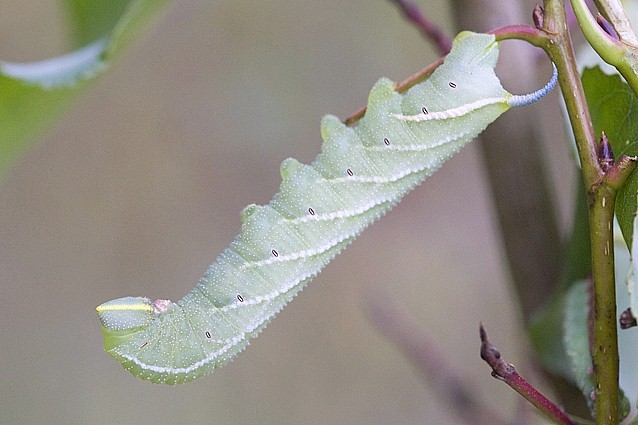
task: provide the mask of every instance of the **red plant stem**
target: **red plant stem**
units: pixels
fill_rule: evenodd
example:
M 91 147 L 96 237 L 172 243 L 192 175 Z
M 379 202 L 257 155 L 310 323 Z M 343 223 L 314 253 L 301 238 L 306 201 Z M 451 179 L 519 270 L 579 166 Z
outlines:
M 507 425 L 509 422 L 501 418 L 501 412 L 493 406 L 488 405 L 477 399 L 477 392 L 461 368 L 452 364 L 447 352 L 440 350 L 440 341 L 431 338 L 423 327 L 411 317 L 403 307 L 395 302 L 389 294 L 380 290 L 370 295 L 367 305 L 369 319 L 377 330 L 404 352 L 407 357 L 416 367 L 424 381 L 435 390 L 436 394 L 450 406 L 450 410 L 458 416 L 460 423 L 471 425 Z
M 497 41 L 512 39 L 523 40 L 537 47 L 544 48 L 550 43 L 549 38 L 545 32 L 543 31 L 528 25 L 510 25 L 495 29 L 488 32 L 496 36 Z
M 481 322 L 480 328 L 481 350 L 481 358 L 487 362 L 492 369 L 492 376 L 504 382 L 517 392 L 555 423 L 566 425 L 577 425 L 567 415 L 564 411 L 537 390 L 523 378 L 519 375 L 514 366 L 505 362 L 500 353 L 492 343 L 488 340 L 486 332 Z
M 518 374 L 514 368 L 513 372 L 505 378 L 497 377 L 499 379 L 507 383 L 508 385 L 536 407 L 540 411 L 548 417 L 560 424 L 576 425 L 576 423 L 569 418 L 558 406 L 548 399 Z

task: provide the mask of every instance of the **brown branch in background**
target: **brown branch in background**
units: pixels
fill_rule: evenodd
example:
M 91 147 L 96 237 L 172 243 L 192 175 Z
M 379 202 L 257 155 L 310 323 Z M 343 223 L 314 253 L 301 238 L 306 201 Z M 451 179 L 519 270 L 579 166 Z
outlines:
M 542 118 L 538 116 L 539 104 L 528 107 L 509 110 L 507 118 L 492 123 L 481 136 L 481 149 L 495 204 L 497 216 L 512 279 L 526 324 L 530 322 L 532 315 L 548 301 L 560 277 L 561 243 L 552 188 L 548 182 L 547 159 L 543 155 L 540 140 Z M 520 1 L 504 0 L 453 0 L 452 8 L 457 28 L 481 32 L 529 20 L 530 10 L 524 10 Z M 522 81 L 533 81 L 539 73 L 535 53 L 528 49 L 524 50 L 513 44 L 503 44 L 497 69 L 506 71 L 499 74 L 503 85 L 507 87 L 520 87 Z
M 558 424 L 571 425 L 577 424 L 569 418 L 566 413 L 537 390 L 523 378 L 519 375 L 514 366 L 505 362 L 494 345 L 489 342 L 486 332 L 481 322 L 480 329 L 481 348 L 480 352 L 481 358 L 489 364 L 492 369 L 492 376 L 504 382 L 521 395 L 551 420 Z
M 370 296 L 367 303 L 368 317 L 377 330 L 402 350 L 419 371 L 423 380 L 433 388 L 435 393 L 445 401 L 464 423 L 475 425 L 508 425 L 505 421 L 499 418 L 498 413 L 480 403 L 474 396 L 479 387 L 468 382 L 457 369 L 450 365 L 444 354 L 440 353 L 421 326 L 410 317 L 407 312 L 390 300 L 387 294 L 381 292 Z
M 396 4 L 403 12 L 408 20 L 414 24 L 421 31 L 425 38 L 433 41 L 441 55 L 445 55 L 450 52 L 452 44 L 452 39 L 437 26 L 428 20 L 420 11 L 417 5 L 408 0 L 390 0 L 391 2 Z

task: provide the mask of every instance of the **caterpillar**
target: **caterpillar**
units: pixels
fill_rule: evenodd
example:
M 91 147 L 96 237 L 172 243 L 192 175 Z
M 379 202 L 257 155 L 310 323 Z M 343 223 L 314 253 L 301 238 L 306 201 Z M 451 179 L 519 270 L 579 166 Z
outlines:
M 175 384 L 190 381 L 230 362 L 308 282 L 360 233 L 394 206 L 407 193 L 436 171 L 444 162 L 485 129 L 487 125 L 511 107 L 526 105 L 538 100 L 553 88 L 557 79 L 556 68 L 549 84 L 529 95 L 515 96 L 504 90 L 494 70 L 498 57 L 498 45 L 493 35 L 463 32 L 455 38 L 451 52 L 432 75 L 403 94 L 397 93 L 393 81 L 381 78 L 371 90 L 365 115 L 355 126 L 349 127 L 330 114 L 321 121 L 322 147 L 320 153 L 309 166 L 289 157 L 281 165 L 282 181 L 278 192 L 267 205 L 249 205 L 243 210 L 241 232 L 208 269 L 193 290 L 180 301 L 152 300 L 142 297 L 128 297 L 112 300 L 97 307 L 106 352 L 117 359 L 135 376 L 157 383 Z

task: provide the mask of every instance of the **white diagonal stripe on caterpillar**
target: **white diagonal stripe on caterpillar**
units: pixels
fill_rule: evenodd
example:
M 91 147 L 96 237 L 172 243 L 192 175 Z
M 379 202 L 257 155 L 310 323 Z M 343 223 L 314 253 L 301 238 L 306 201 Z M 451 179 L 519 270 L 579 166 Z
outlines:
M 458 107 L 440 111 L 430 112 L 426 114 L 422 113 L 408 116 L 401 114 L 392 114 L 392 116 L 402 121 L 421 122 L 425 121 L 450 119 L 460 117 L 468 114 L 483 107 L 500 103 L 507 105 L 509 99 L 505 97 L 497 97 L 495 98 L 487 98 L 478 100 Z
M 239 335 L 234 336 L 233 338 L 221 340 L 212 340 L 221 343 L 225 343 L 223 347 L 213 352 L 208 354 L 205 358 L 186 367 L 180 368 L 174 368 L 150 365 L 140 361 L 135 356 L 130 356 L 123 352 L 116 350 L 114 352 L 126 359 L 134 363 L 144 370 L 162 374 L 180 374 L 184 375 L 194 371 L 204 366 L 212 361 L 216 361 L 219 357 L 227 352 L 245 340 L 247 335 L 255 331 L 267 321 L 277 314 L 278 311 L 274 311 L 269 315 L 265 315 L 261 320 L 253 322 L 253 326 L 246 329 L 238 328 Z M 292 289 L 304 280 L 292 285 L 289 288 Z M 307 280 L 315 276 L 314 274 L 309 276 Z M 285 292 L 280 293 L 284 294 Z
M 292 219 L 282 218 L 282 221 L 292 224 L 311 222 L 330 221 L 334 220 L 354 217 L 366 213 L 374 208 L 393 201 L 396 196 L 386 196 L 354 209 L 342 210 L 329 213 L 315 213 L 309 216 L 302 216 Z M 415 174 L 423 172 L 429 168 L 429 163 L 422 167 L 407 168 L 387 178 L 382 178 L 378 176 L 366 176 L 338 177 L 325 180 L 329 183 L 349 183 L 353 181 L 367 183 L 383 184 L 388 183 L 393 183 Z M 279 255 L 278 256 L 259 262 L 251 262 L 247 260 L 246 266 L 250 265 L 260 265 L 266 262 L 288 261 L 292 258 L 290 258 Z M 440 145 L 440 146 L 450 142 L 449 141 Z
M 275 300 L 278 297 L 288 292 L 301 283 L 315 276 L 319 271 L 313 271 L 301 276 L 296 277 L 286 284 L 279 290 L 273 291 L 262 295 L 258 295 L 254 297 L 246 297 L 243 302 L 234 302 L 219 308 L 216 310 L 223 313 L 228 311 L 246 306 L 252 306 Z
M 356 235 L 347 234 L 339 238 L 331 241 L 315 249 L 308 249 L 294 252 L 284 255 L 279 254 L 268 259 L 255 261 L 249 261 L 239 267 L 239 270 L 244 270 L 250 267 L 256 267 L 256 268 L 279 263 L 297 260 L 316 256 L 328 251 L 342 242 Z
M 394 198 L 388 195 L 387 197 L 379 198 L 369 203 L 356 208 L 345 210 L 341 210 L 328 213 L 319 213 L 315 212 L 315 214 L 311 216 L 303 216 L 292 219 L 284 219 L 287 223 L 294 224 L 314 222 L 330 221 L 340 219 L 344 219 L 358 216 L 386 203 L 391 202 Z M 335 181 L 336 179 L 331 181 Z
M 162 374 L 170 373 L 173 374 L 187 374 L 200 368 L 210 362 L 213 361 L 244 340 L 246 333 L 242 333 L 235 337 L 220 349 L 209 354 L 201 360 L 187 367 L 181 368 L 175 368 L 151 365 L 141 362 L 134 356 L 114 350 L 118 355 L 136 364 L 144 370 L 150 371 Z
M 407 145 L 403 144 L 395 144 L 388 146 L 365 146 L 365 149 L 369 151 L 380 152 L 380 153 L 389 151 L 402 152 L 426 152 L 439 147 L 445 146 L 445 145 L 456 141 L 471 134 L 471 131 L 467 130 L 442 139 L 434 144 L 411 144 Z M 416 138 L 418 136 L 412 136 Z

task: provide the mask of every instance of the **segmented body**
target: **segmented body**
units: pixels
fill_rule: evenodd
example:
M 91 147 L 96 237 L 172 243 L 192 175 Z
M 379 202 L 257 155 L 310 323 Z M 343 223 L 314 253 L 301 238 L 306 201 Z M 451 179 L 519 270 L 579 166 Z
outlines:
M 140 308 L 138 304 L 147 305 L 149 300 L 126 298 L 126 302 L 137 306 L 131 317 L 131 329 L 124 330 L 104 319 L 121 319 L 122 303 L 105 304 L 100 313 L 107 351 L 123 363 L 124 367 L 136 375 L 154 382 L 179 383 L 191 380 L 227 363 L 329 262 L 364 229 L 392 208 L 402 197 L 435 171 L 448 159 L 514 103 L 518 105 L 521 101 L 504 90 L 494 72 L 499 47 L 492 36 L 463 33 L 455 41 L 454 48 L 443 64 L 428 79 L 403 94 L 396 93 L 393 81 L 381 79 L 374 86 L 369 96 L 366 114 L 355 127 L 348 127 L 331 115 L 323 119 L 321 128 L 323 143 L 321 152 L 309 166 L 288 158 L 281 165 L 282 184 L 279 191 L 266 206 L 249 205 L 243 212 L 241 232 L 211 266 L 195 288 L 179 302 L 170 304 L 162 311 Z

